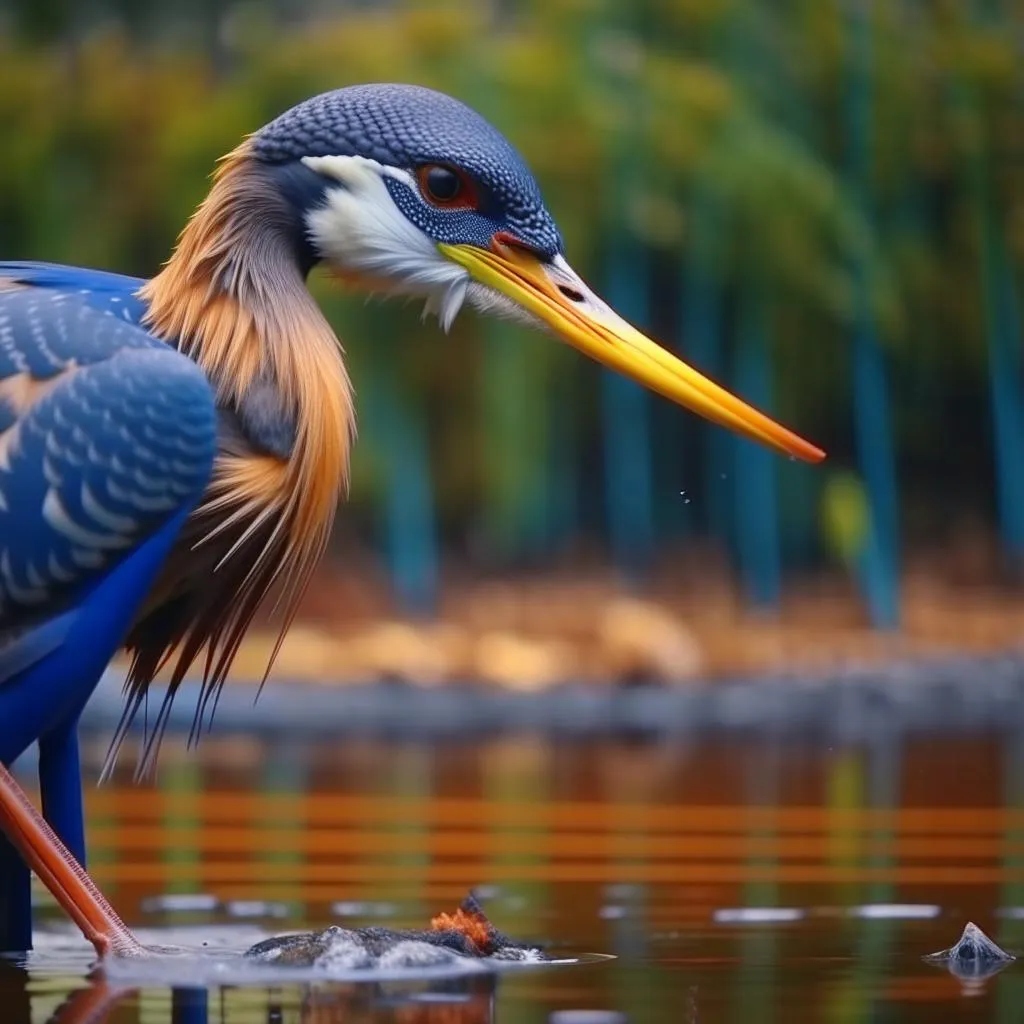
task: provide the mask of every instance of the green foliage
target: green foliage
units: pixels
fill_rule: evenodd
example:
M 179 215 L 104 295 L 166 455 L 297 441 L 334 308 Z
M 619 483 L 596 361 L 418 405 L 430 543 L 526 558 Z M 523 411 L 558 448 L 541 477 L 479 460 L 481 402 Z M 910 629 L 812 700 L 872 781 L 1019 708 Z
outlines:
M 864 486 L 856 475 L 844 472 L 830 474 L 823 490 L 821 508 L 823 533 L 827 547 L 832 556 L 845 565 L 853 568 L 861 555 L 870 533 L 870 511 Z
M 844 330 L 852 314 L 850 267 L 856 261 L 867 267 L 874 314 L 897 363 L 939 380 L 938 390 L 983 387 L 985 348 L 979 301 L 980 259 L 974 222 L 979 173 L 1016 259 L 1024 257 L 1024 176 L 1020 172 L 1018 5 L 998 5 L 994 20 L 970 20 L 963 4 L 871 3 L 874 48 L 870 215 L 848 191 L 843 128 L 846 0 L 645 0 L 634 4 L 631 27 L 611 23 L 618 7 L 600 0 L 535 0 L 489 5 L 470 0 L 346 5 L 335 13 L 295 0 L 195 6 L 93 4 L 96 21 L 61 4 L 9 0 L 0 30 L 0 250 L 3 256 L 48 259 L 151 274 L 170 250 L 178 230 L 203 194 L 215 159 L 283 108 L 314 92 L 362 81 L 402 80 L 423 83 L 460 95 L 497 121 L 528 158 L 563 229 L 571 258 L 585 274 L 598 275 L 603 253 L 629 231 L 670 260 L 690 255 L 698 201 L 724 211 L 713 265 L 728 296 L 753 279 L 771 293 L 782 407 L 806 436 L 845 439 L 850 417 L 843 359 Z M 482 322 L 468 314 L 445 341 L 404 313 L 386 323 L 403 333 L 392 342 L 403 393 L 416 398 L 431 429 L 442 514 L 456 522 L 485 494 L 507 504 L 532 475 L 513 449 L 519 432 L 514 408 L 495 414 L 484 440 L 486 409 L 466 378 L 501 384 L 480 371 Z M 381 322 L 353 301 L 318 287 L 349 351 L 358 388 L 379 363 L 365 358 Z M 553 400 L 555 378 L 568 364 L 539 342 L 530 342 L 514 365 L 517 384 L 539 406 Z M 361 441 L 356 501 L 373 496 L 377 452 L 369 435 Z M 911 409 L 907 443 L 924 444 L 940 428 L 936 409 Z M 595 379 L 582 371 L 585 385 L 572 391 L 580 425 L 591 421 Z M 607 185 L 623 160 L 643 162 L 623 194 Z M 512 327 L 490 341 L 493 353 L 524 341 Z M 544 449 L 543 437 L 530 435 L 530 452 Z

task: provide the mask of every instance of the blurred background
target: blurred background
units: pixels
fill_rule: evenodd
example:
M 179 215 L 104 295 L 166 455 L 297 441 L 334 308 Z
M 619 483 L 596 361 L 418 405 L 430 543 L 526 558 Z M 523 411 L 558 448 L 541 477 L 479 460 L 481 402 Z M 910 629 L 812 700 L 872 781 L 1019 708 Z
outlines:
M 428 84 L 462 97 L 499 125 L 527 157 L 564 232 L 570 260 L 621 312 L 706 372 L 828 450 L 823 467 L 791 463 L 714 428 L 590 364 L 550 339 L 464 313 L 448 338 L 411 308 L 365 302 L 318 275 L 312 284 L 345 345 L 358 394 L 360 429 L 352 487 L 330 554 L 278 663 L 285 676 L 477 677 L 529 687 L 568 677 L 686 678 L 929 650 L 994 650 L 1019 642 L 1024 541 L 1024 406 L 1018 292 L 1024 248 L 1022 10 L 1008 0 L 864 2 L 860 0 L 608 0 L 219 0 L 0 0 L 0 253 L 152 275 L 206 189 L 213 163 L 248 133 L 307 95 L 356 82 L 394 80 Z M 274 634 L 250 642 L 235 674 L 259 677 Z
M 447 337 L 409 306 L 365 302 L 318 273 L 311 284 L 347 349 L 361 420 L 351 491 L 330 549 L 255 711 L 248 686 L 226 688 L 213 739 L 195 753 L 168 742 L 157 779 L 139 790 L 125 756 L 108 787 L 87 786 L 94 873 L 133 924 L 256 920 L 269 931 L 319 920 L 419 923 L 483 883 L 500 926 L 623 956 L 575 983 L 550 974 L 509 984 L 501 1019 L 540 1022 L 539 1008 L 616 1005 L 644 1021 L 675 1020 L 687 984 L 704 1020 L 862 1020 L 934 1019 L 935 1003 L 960 997 L 956 981 L 923 968 L 920 955 L 952 944 L 969 915 L 1011 949 L 1024 946 L 1024 734 L 1021 662 L 861 678 L 862 687 L 770 688 L 763 674 L 804 674 L 828 685 L 838 665 L 1014 650 L 1024 634 L 1024 401 L 1019 294 L 1024 257 L 1024 8 L 1010 0 L 220 0 L 0 0 L 0 257 L 54 260 L 151 276 L 206 190 L 214 162 L 247 134 L 307 95 L 353 83 L 393 80 L 431 85 L 463 98 L 495 122 L 526 156 L 565 235 L 569 260 L 625 315 L 699 368 L 829 451 L 821 467 L 792 463 L 705 424 L 537 334 L 463 313 Z M 599 686 L 521 719 L 499 689 L 428 687 L 465 680 L 555 695 L 564 681 L 682 682 L 740 676 L 749 684 L 634 689 L 635 703 Z M 85 733 L 86 779 L 96 779 L 122 704 L 115 682 L 90 704 Z M 234 676 L 258 682 L 277 635 L 271 622 L 247 640 Z M 991 1020 L 1016 1020 L 1024 1000 L 1018 971 L 997 989 Z M 19 1022 L 65 989 L 18 983 Z M 782 907 L 774 923 L 750 930 L 737 907 Z M 418 684 L 321 692 L 318 686 L 386 679 Z M 216 1019 L 299 1020 L 261 1007 Z M 186 731 L 195 707 L 193 689 L 179 702 Z M 391 695 L 375 718 L 368 693 Z

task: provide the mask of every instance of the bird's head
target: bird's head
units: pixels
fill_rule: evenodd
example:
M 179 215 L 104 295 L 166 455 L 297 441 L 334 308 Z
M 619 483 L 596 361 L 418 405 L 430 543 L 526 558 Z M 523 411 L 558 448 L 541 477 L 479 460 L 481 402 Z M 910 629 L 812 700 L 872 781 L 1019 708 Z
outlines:
M 823 453 L 702 376 L 622 319 L 588 287 L 565 259 L 561 235 L 523 158 L 497 130 L 466 105 L 446 95 L 413 85 L 359 85 L 323 94 L 299 104 L 264 127 L 251 140 L 250 155 L 272 174 L 296 216 L 298 240 L 307 266 L 323 260 L 339 274 L 371 291 L 422 298 L 447 330 L 466 301 L 479 309 L 541 326 L 599 362 L 711 420 L 788 454 L 817 462 Z

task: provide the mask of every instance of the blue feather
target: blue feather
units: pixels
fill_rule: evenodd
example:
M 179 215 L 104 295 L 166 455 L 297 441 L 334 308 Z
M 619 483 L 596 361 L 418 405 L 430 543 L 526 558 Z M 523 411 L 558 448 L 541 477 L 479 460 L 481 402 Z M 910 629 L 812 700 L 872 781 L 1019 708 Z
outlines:
M 134 620 L 184 522 L 201 497 L 210 477 L 217 444 L 217 415 L 212 387 L 198 366 L 140 326 L 146 307 L 136 296 L 142 280 L 97 271 L 39 263 L 0 263 L 0 762 L 9 763 L 38 739 L 40 780 L 45 816 L 74 854 L 85 856 L 76 732 L 78 715 Z M 0 946 L 27 947 L 31 936 L 26 874 L 13 868 L 8 846 L 0 847 Z
M 136 294 L 145 283 L 144 279 L 93 269 L 67 266 L 42 262 L 20 261 L 0 261 L 0 278 L 37 288 L 64 293 L 97 310 L 108 311 L 134 325 L 140 325 L 148 307 Z

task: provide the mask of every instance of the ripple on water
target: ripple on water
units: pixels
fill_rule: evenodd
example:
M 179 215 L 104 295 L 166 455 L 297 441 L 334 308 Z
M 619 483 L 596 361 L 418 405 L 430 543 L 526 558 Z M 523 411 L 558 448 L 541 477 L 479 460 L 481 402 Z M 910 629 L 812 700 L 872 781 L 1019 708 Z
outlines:
M 250 925 L 225 924 L 136 929 L 135 935 L 144 946 L 168 950 L 145 957 L 107 959 L 103 965 L 103 972 L 115 986 L 129 988 L 210 988 L 222 986 L 260 986 L 317 981 L 425 981 L 502 973 L 517 969 L 573 966 L 615 959 L 609 954 L 588 953 L 519 961 L 507 961 L 461 957 L 448 962 L 410 965 L 398 957 L 387 958 L 375 965 L 346 960 L 342 955 L 318 966 L 284 966 L 245 958 L 244 953 L 256 944 L 274 937 L 270 932 Z M 36 931 L 35 948 L 23 961 L 34 975 L 60 976 L 88 974 L 95 964 L 95 952 L 76 930 L 55 927 Z

